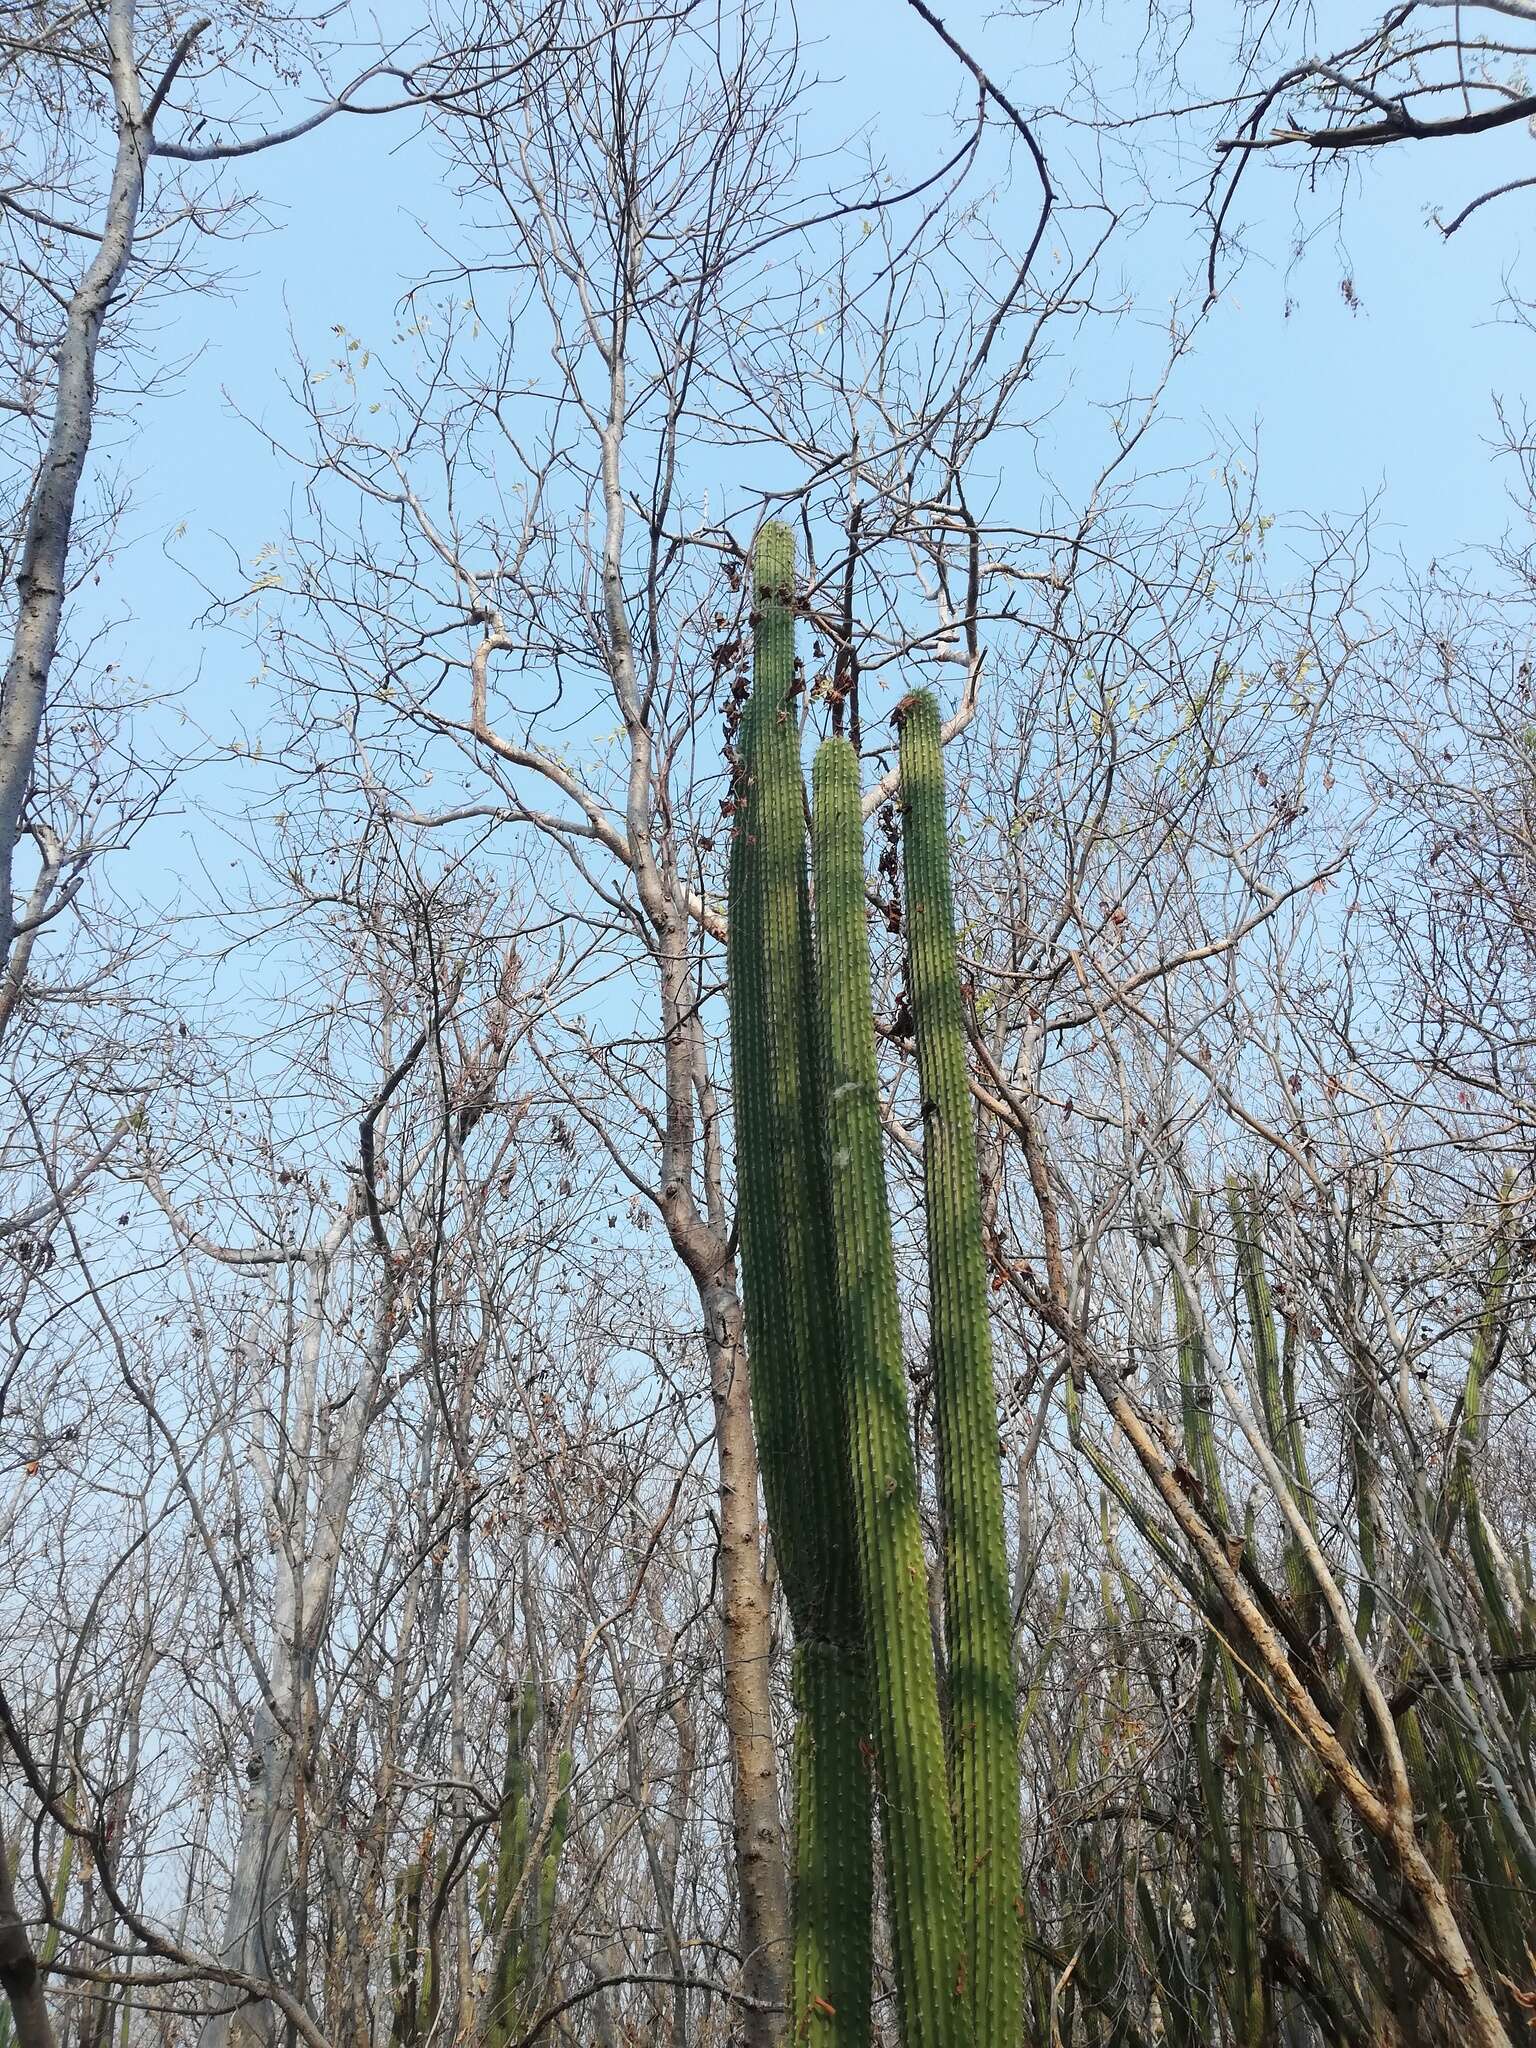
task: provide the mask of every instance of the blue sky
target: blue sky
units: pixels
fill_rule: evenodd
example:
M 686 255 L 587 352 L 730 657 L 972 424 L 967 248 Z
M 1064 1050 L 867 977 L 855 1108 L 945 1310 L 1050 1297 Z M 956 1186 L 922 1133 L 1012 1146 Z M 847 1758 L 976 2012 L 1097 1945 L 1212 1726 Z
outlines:
M 1329 226 L 1331 186 L 1314 194 L 1273 160 L 1252 167 L 1241 208 L 1251 250 L 1168 393 L 1162 450 L 1187 458 L 1258 433 L 1265 509 L 1351 514 L 1376 501 L 1379 551 L 1401 549 L 1416 560 L 1496 540 L 1510 519 L 1506 475 L 1491 457 L 1495 391 L 1519 395 L 1529 338 L 1498 313 L 1505 275 L 1517 275 L 1529 194 L 1484 208 L 1449 245 L 1424 218 L 1525 167 L 1529 139 L 1523 135 L 1378 154 L 1360 165 L 1342 240 Z M 136 480 L 124 547 L 100 595 L 121 619 L 121 653 L 145 682 L 170 691 L 192 685 L 186 702 L 212 732 L 249 716 L 252 654 L 234 635 L 203 623 L 206 594 L 170 553 L 219 589 L 233 582 L 225 541 L 245 560 L 282 534 L 294 481 L 240 414 L 294 437 L 298 421 L 283 386 L 298 375 L 294 350 L 312 362 L 333 350 L 336 325 L 378 348 L 396 331 L 400 288 L 432 266 L 428 237 L 457 227 L 432 146 L 401 123 L 339 120 L 314 136 L 255 160 L 250 176 L 272 228 L 239 247 L 223 296 L 172 300 L 159 334 L 164 357 L 196 356 L 170 388 L 150 397 L 104 439 L 104 454 Z M 849 0 L 816 25 L 814 141 L 860 130 L 898 174 L 926 169 L 948 150 L 955 66 L 901 0 Z M 1127 237 L 1119 262 L 1130 328 L 1088 328 L 1089 346 L 1136 354 L 1138 331 L 1154 337 L 1175 296 L 1188 300 L 1204 249 L 1193 208 L 1207 160 L 1191 142 L 1179 158 L 1152 139 L 1165 202 Z M 976 0 L 953 0 L 944 18 L 1028 107 L 1063 93 L 1049 38 L 1056 16 L 1029 31 Z M 189 845 L 187 818 L 147 836 L 117 881 L 159 897 Z M 1162 96 L 1103 28 L 1088 27 L 1099 89 L 1122 109 Z M 1050 119 L 1040 129 L 1070 191 L 1087 132 Z M 1231 76 L 1215 43 L 1189 54 L 1190 72 Z M 1299 228 L 1314 236 L 1306 254 L 1292 259 Z M 1070 403 L 1054 429 L 1070 443 Z

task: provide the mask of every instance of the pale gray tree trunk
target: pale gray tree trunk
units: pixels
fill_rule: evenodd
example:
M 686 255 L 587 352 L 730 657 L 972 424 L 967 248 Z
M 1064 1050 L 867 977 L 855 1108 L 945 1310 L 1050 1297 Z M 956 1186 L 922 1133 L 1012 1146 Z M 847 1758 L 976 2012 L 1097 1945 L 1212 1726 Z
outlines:
M 622 458 L 628 411 L 626 356 L 629 304 L 625 296 L 606 334 L 593 333 L 608 370 L 608 411 L 599 428 L 604 516 L 601 573 L 609 671 L 629 746 L 625 823 L 629 860 L 650 929 L 659 979 L 666 1106 L 659 1206 L 674 1248 L 690 1273 L 702 1310 L 714 1408 L 720 1508 L 720 1579 L 743 1989 L 754 2002 L 742 2022 L 746 2048 L 774 2048 L 783 2039 L 790 1952 L 789 1888 L 771 1707 L 771 1600 L 764 1572 L 744 1325 L 726 1226 L 718 1129 L 694 1000 L 689 904 L 668 832 L 657 832 L 658 771 L 655 744 L 637 668 L 623 580 L 626 511 Z M 696 1198 L 696 1167 L 702 1123 L 704 1210 Z M 626 265 L 637 263 L 639 248 L 632 222 Z
M 18 605 L 11 650 L 0 692 L 0 968 L 8 958 L 18 927 L 13 897 L 13 868 L 59 634 L 76 502 L 92 434 L 96 389 L 96 361 L 103 324 L 131 258 L 150 145 L 150 126 L 143 113 L 135 58 L 133 0 L 112 0 L 108 20 L 108 45 L 117 123 L 116 158 L 98 246 L 69 303 L 59 355 L 54 415 L 46 451 L 31 500 L 17 574 Z
M 220 1961 L 257 1979 L 282 1981 L 281 1928 L 291 1882 L 290 1856 L 298 1769 L 310 1716 L 313 1661 L 328 1617 L 345 1530 L 362 1467 L 367 1427 L 387 1365 L 392 1329 L 390 1281 L 386 1274 L 367 1365 L 353 1398 L 330 1409 L 333 1440 L 316 1442 L 320 1361 L 327 1290 L 332 1264 L 357 1218 L 351 1203 L 337 1217 L 310 1261 L 296 1400 L 287 1453 L 270 1465 L 258 1454 L 273 1527 L 277 1562 L 271 1662 L 253 1728 L 249 1785 L 234 1857 Z M 209 2015 L 198 2048 L 227 2048 L 231 2038 L 271 2039 L 272 2016 L 263 2007 L 246 2007 L 236 2016 L 226 2009 Z

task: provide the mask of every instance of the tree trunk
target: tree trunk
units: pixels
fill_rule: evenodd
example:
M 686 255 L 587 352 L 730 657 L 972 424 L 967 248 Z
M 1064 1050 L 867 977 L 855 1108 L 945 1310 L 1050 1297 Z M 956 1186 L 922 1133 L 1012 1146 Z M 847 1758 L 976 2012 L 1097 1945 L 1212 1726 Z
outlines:
M 14 2022 L 17 2048 L 55 2048 L 54 2032 L 43 1991 L 43 1981 L 27 1930 L 16 1903 L 8 1845 L 0 1835 L 0 1986 L 8 1997 Z
M 779 1803 L 769 1680 L 771 1657 L 771 1597 L 762 1566 L 756 1454 L 751 1427 L 748 1373 L 741 1306 L 731 1269 L 698 1282 L 705 1320 L 715 1417 L 720 1515 L 720 1564 L 725 1672 L 725 1717 L 730 1750 L 743 1986 L 747 1995 L 779 2010 L 746 2010 L 742 2023 L 746 2048 L 773 2048 L 783 2037 L 790 1941 L 789 1894 Z
M 327 1623 L 342 1544 L 363 1460 L 368 1420 L 390 1351 L 393 1284 L 384 1276 L 369 1354 L 353 1398 L 342 1406 L 336 1438 L 316 1456 L 315 1443 L 322 1324 L 331 1265 L 353 1221 L 350 1208 L 342 1209 L 311 1261 L 294 1415 L 275 1464 L 263 1473 L 270 1515 L 279 1532 L 271 1666 L 254 1720 L 250 1794 L 245 1805 L 232 1876 L 221 1961 L 251 1976 L 278 1980 L 277 1928 L 291 1883 L 290 1851 L 303 1732 L 312 1708 L 312 1676 L 317 1651 Z M 247 2005 L 233 2019 L 228 2009 L 211 2014 L 200 2034 L 199 2048 L 226 2048 L 231 2039 L 271 2040 L 273 2017 L 265 2007 Z
M 96 359 L 104 318 L 119 288 L 132 252 L 151 138 L 141 108 L 133 48 L 132 0 L 111 0 L 108 35 L 118 131 L 117 153 L 100 241 L 91 262 L 69 302 L 63 339 L 59 350 L 55 410 L 48 445 L 33 494 L 16 577 L 19 600 L 10 656 L 0 691 L 0 967 L 9 956 L 16 925 L 12 888 L 14 856 L 34 764 L 50 675 L 58 641 L 76 501 L 93 428 Z

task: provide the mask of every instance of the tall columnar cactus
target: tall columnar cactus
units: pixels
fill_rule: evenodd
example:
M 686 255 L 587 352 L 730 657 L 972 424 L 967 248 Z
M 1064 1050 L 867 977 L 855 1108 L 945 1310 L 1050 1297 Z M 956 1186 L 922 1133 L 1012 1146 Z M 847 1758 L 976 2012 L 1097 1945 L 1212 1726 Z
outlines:
M 978 2043 L 1015 2043 L 1022 2025 L 1023 1961 L 1020 1928 L 1020 1787 L 1008 1569 L 974 1116 L 970 1094 L 955 940 L 939 712 L 934 697 L 923 691 L 907 698 L 899 710 L 908 972 L 922 1099 L 932 1348 L 941 1494 L 950 1697 L 950 1752 L 974 2029 Z
M 810 953 L 804 803 L 794 702 L 793 539 L 787 527 L 771 522 L 760 535 L 755 554 L 754 685 L 741 733 L 742 785 L 733 860 L 729 954 L 742 1195 L 742 1237 L 754 1383 L 770 1506 L 779 1498 L 774 1538 L 797 1636 L 856 1643 L 859 1630 L 855 1559 L 830 1539 L 851 1528 L 837 1348 L 829 1339 L 830 1282 L 825 1241 L 825 1175 L 807 973 Z
M 741 1238 L 754 1412 L 775 1551 L 796 1637 L 796 1863 L 791 2038 L 835 2048 L 862 2048 L 870 2037 L 871 1791 L 864 1749 L 868 1704 L 840 1375 L 828 1256 L 828 1192 L 818 1081 L 802 779 L 794 701 L 794 544 L 788 528 L 771 522 L 759 537 L 755 558 L 753 692 L 742 724 L 731 876 L 728 964 L 735 1078 Z
M 839 1319 L 845 1355 L 848 1436 L 882 1776 L 891 1930 L 906 2048 L 953 2048 L 971 2040 L 967 1976 L 942 1729 L 930 1635 L 916 1465 L 908 1417 L 897 1290 L 883 1160 L 865 906 L 858 758 L 845 740 L 822 745 L 815 761 L 813 835 L 817 938 Z M 1012 2036 L 987 2035 L 984 2048 L 1011 2048 Z
M 537 1987 L 546 1959 L 557 1894 L 559 1868 L 570 1819 L 571 1752 L 562 1751 L 557 1763 L 557 1795 L 537 1870 L 530 1868 L 533 1803 L 537 1788 L 534 1772 L 534 1742 L 538 1718 L 538 1692 L 531 1679 L 509 1704 L 502 1792 L 498 1820 L 496 1869 L 485 1915 L 495 1943 L 482 2035 L 489 2048 L 498 2048 L 516 2035 L 525 2016 L 528 1994 Z

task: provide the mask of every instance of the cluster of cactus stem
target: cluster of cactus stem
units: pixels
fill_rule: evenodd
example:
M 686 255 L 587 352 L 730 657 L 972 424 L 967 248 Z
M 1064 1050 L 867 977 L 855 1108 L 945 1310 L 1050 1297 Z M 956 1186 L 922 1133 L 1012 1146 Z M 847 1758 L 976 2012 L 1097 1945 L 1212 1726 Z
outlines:
M 524 2031 L 547 1969 L 562 1855 L 570 1823 L 572 1754 L 563 1750 L 556 1762 L 555 1799 L 540 1848 L 537 1821 L 544 1799 L 544 1778 L 538 1768 L 537 1741 L 541 1716 L 538 1690 L 530 1679 L 508 1702 L 503 1770 L 495 1833 L 495 1859 L 478 1870 L 477 1910 L 489 1953 L 476 2037 L 487 2048 L 504 2048 Z M 432 1922 L 434 1904 L 447 1870 L 444 1853 L 433 1854 L 429 1840 L 416 1860 L 396 1878 L 390 1950 L 392 2048 L 416 2048 L 431 2032 L 440 2001 L 437 1943 Z
M 1150 1627 L 1143 1577 L 1121 1553 L 1127 1527 L 1175 1573 L 1181 1567 L 1162 1529 L 1080 1421 L 1073 1442 L 1105 1486 L 1097 1677 L 1055 1739 L 1066 1766 L 1055 1797 L 1066 1804 L 1095 1756 L 1103 1778 L 1141 1753 L 1138 1801 L 1084 1814 L 1039 1880 L 1041 1983 L 1061 1987 L 1052 2010 L 1036 2007 L 1031 2038 L 1241 2048 L 1405 2048 L 1419 2042 L 1447 2048 L 1468 2038 L 1464 2013 L 1405 1915 L 1401 1890 L 1378 1842 L 1354 1828 L 1220 1625 L 1173 1657 Z M 1525 2038 L 1535 2009 L 1530 1903 L 1536 1896 L 1536 1590 L 1530 1558 L 1505 1551 L 1489 1526 L 1476 1480 L 1483 1382 L 1506 1329 L 1511 1253 L 1502 1245 L 1485 1280 L 1451 1457 L 1405 1536 L 1416 1552 L 1402 1579 L 1424 1590 L 1397 1618 L 1378 1598 L 1377 1464 L 1390 1437 L 1379 1391 L 1364 1382 L 1353 1416 L 1355 1633 L 1371 1654 L 1392 1631 L 1393 1710 L 1422 1839 L 1499 2003 L 1509 2039 Z M 1174 1294 L 1187 1478 L 1258 1586 L 1272 1557 L 1272 1612 L 1313 1649 L 1316 1687 L 1334 1700 L 1344 1729 L 1361 1726 L 1358 1682 L 1291 1530 L 1259 1530 L 1253 1497 L 1237 1502 L 1214 1418 L 1211 1363 L 1194 1287 L 1223 1280 L 1236 1309 L 1234 1337 L 1265 1443 L 1313 1537 L 1339 1553 L 1341 1532 L 1320 1528 L 1298 1387 L 1306 1317 L 1272 1287 L 1259 1207 L 1250 1188 L 1235 1187 L 1223 1230 L 1192 1224 Z M 1062 1653 L 1074 1591 L 1065 1573 L 1024 1694 L 1025 1739 L 1049 1668 Z M 1447 1681 L 1445 1645 L 1470 1618 L 1489 1681 L 1479 1698 Z M 1160 1719 L 1178 1732 L 1147 1769 L 1144 1740 Z M 1460 1617 L 1445 1602 L 1450 1570 L 1470 1600 Z M 1218 1272 L 1220 1243 L 1230 1247 L 1230 1272 Z
M 905 700 L 899 721 L 909 978 L 922 1091 L 948 1714 L 941 1709 L 884 1161 L 867 924 L 862 801 L 857 754 L 844 738 L 827 739 L 813 762 L 810 841 L 815 913 L 809 884 L 794 645 L 794 545 L 787 527 L 767 525 L 755 550 L 753 690 L 741 724 L 730 887 L 728 972 L 736 1100 L 740 1230 L 755 1417 L 771 1531 L 797 1644 L 796 1872 L 790 2039 L 853 2048 L 870 2041 L 872 1764 L 877 1774 L 890 1938 L 902 2035 L 907 2048 L 997 2048 L 1020 2040 L 1024 1997 L 1019 1772 L 1002 1493 L 977 1166 L 955 948 L 938 708 L 925 693 Z

